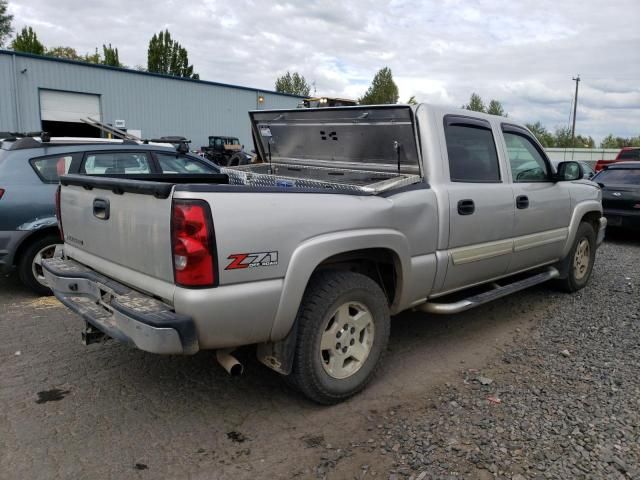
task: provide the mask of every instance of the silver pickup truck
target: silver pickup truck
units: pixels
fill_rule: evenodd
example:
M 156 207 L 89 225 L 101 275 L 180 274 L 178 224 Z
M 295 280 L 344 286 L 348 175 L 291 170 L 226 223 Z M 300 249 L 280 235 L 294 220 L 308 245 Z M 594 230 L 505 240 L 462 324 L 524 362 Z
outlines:
M 569 292 L 583 288 L 588 282 L 605 228 L 599 186 L 582 178 L 582 167 L 575 162 L 562 162 L 555 170 L 540 145 L 527 129 L 507 118 L 422 104 L 250 112 L 256 152 L 263 162 L 223 170 L 223 180 L 204 183 L 151 182 L 71 175 L 62 177 L 58 208 L 65 244 L 44 266 L 45 276 L 58 299 L 86 321 L 83 337 L 88 344 L 105 335 L 152 353 L 191 354 L 204 349 L 216 349 L 219 361 L 233 374 L 243 369 L 231 353 L 235 347 L 256 344 L 258 360 L 282 374 L 311 400 L 326 404 L 338 402 L 360 391 L 370 380 L 386 348 L 390 327 L 390 316 L 411 308 L 434 314 L 454 314 L 550 279 Z

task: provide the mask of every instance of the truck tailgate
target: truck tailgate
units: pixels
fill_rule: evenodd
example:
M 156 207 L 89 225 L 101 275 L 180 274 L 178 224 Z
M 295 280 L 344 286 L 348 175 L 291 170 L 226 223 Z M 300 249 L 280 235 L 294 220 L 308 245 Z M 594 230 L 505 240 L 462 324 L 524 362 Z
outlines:
M 149 292 L 169 299 L 169 284 L 173 285 L 173 273 L 170 226 L 172 185 L 149 182 L 75 176 L 67 176 L 62 179 L 60 199 L 60 212 L 64 236 L 66 254 L 82 263 L 126 284 L 135 280 L 140 287 L 144 285 Z M 139 283 L 144 278 L 161 281 Z M 160 288 L 159 283 L 165 284 Z

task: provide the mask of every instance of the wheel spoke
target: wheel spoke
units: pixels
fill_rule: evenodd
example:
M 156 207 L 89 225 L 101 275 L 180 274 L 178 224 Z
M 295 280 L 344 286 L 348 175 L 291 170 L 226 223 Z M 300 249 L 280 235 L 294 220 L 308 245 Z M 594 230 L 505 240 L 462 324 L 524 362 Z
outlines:
M 344 368 L 344 356 L 336 353 L 335 351 L 330 354 L 329 361 L 327 367 L 330 373 L 335 374 L 333 375 L 341 376 L 343 372 L 342 371 Z
M 352 323 L 358 332 L 359 332 L 368 327 L 372 322 L 372 318 L 371 314 L 367 311 L 359 311 L 352 319 Z
M 41 251 L 37 253 L 33 261 L 36 265 L 41 266 L 43 257 L 42 255 L 42 251 Z
M 352 358 L 361 363 L 365 361 L 368 355 L 370 348 L 362 344 L 357 342 L 350 348 L 349 353 Z
M 339 307 L 334 315 L 335 322 L 333 324 L 337 326 L 342 325 L 350 320 L 349 304 L 344 304 Z
M 334 327 L 332 329 L 325 331 L 322 336 L 321 341 L 321 351 L 329 350 L 334 351 L 335 347 L 337 341 Z

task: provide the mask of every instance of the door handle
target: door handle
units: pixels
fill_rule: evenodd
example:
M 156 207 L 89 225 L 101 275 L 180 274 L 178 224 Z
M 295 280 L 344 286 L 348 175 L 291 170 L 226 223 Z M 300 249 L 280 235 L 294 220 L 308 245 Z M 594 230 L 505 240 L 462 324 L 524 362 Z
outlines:
M 459 215 L 470 215 L 474 213 L 475 211 L 475 205 L 473 200 L 469 199 L 463 199 L 458 202 L 457 207 L 457 208 Z
M 109 219 L 110 215 L 110 206 L 109 201 L 104 199 L 96 198 L 93 202 L 93 214 L 97 219 L 105 220 Z
M 521 195 L 516 198 L 516 207 L 519 209 L 525 209 L 529 207 L 529 201 L 528 197 L 524 195 Z

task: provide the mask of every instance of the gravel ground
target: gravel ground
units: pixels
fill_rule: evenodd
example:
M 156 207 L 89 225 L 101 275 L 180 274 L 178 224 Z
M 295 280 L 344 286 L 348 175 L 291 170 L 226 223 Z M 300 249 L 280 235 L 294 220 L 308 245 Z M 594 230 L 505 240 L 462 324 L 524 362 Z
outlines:
M 141 478 L 290 479 L 481 479 L 582 478 L 605 479 L 640 478 L 640 384 L 637 380 L 640 363 L 640 241 L 629 235 L 608 240 L 600 250 L 591 284 L 576 295 L 559 294 L 544 284 L 455 316 L 431 316 L 408 312 L 393 319 L 389 351 L 372 385 L 351 400 L 332 407 L 317 407 L 284 387 L 279 376 L 258 364 L 250 351 L 239 352 L 247 368 L 244 377 L 229 377 L 215 362 L 212 352 L 202 352 L 192 357 L 154 356 L 113 342 L 85 347 L 77 342 L 82 322 L 54 299 L 34 297 L 10 279 L 0 279 L 0 479 L 32 478 L 99 479 Z
M 370 451 L 392 456 L 394 461 L 388 478 L 503 478 L 517 480 L 538 478 L 611 479 L 640 478 L 640 296 L 640 244 L 629 236 L 606 243 L 599 251 L 595 271 L 589 286 L 578 294 L 568 295 L 541 289 L 535 293 L 548 295 L 548 305 L 536 312 L 537 326 L 529 332 L 522 332 L 515 345 L 481 370 L 462 369 L 456 382 L 450 382 L 432 392 L 421 408 L 409 415 L 401 413 L 402 409 L 390 410 L 376 427 L 380 433 L 371 443 Z

